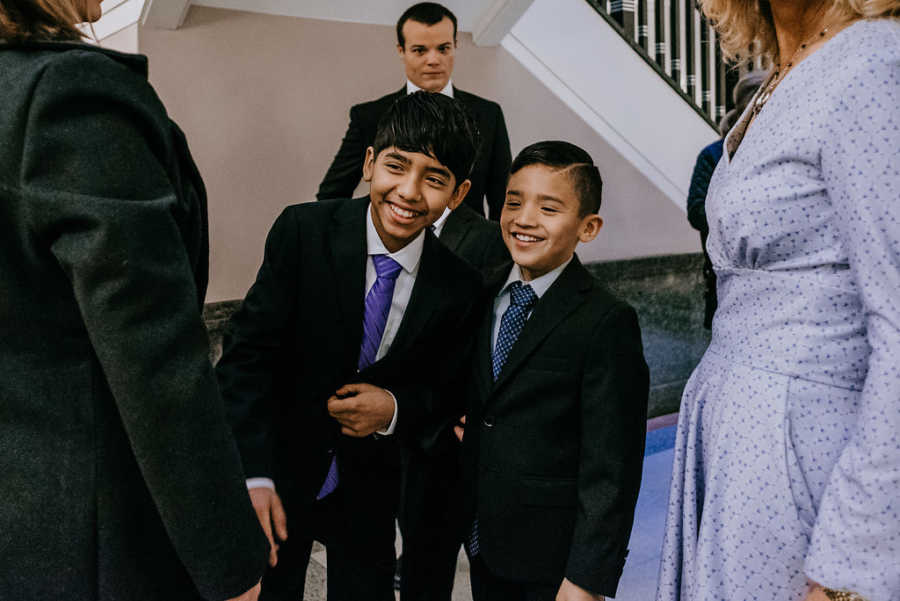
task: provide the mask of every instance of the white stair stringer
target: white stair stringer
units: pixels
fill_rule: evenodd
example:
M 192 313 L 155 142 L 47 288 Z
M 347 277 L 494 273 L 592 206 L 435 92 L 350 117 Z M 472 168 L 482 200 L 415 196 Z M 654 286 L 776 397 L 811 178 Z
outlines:
M 585 0 L 536 0 L 502 41 L 502 46 L 588 125 L 683 211 L 693 167 L 699 150 L 717 138 L 718 133 L 653 69 L 636 52 Z

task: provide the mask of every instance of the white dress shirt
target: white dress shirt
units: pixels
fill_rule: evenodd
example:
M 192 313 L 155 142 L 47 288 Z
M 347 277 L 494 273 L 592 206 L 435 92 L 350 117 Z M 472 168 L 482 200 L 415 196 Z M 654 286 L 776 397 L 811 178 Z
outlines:
M 522 276 L 520 266 L 514 263 L 507 280 L 496 297 L 494 303 L 494 312 L 491 345 L 492 352 L 495 347 L 499 333 L 502 315 L 511 304 L 509 285 L 514 282 L 519 281 L 530 286 L 539 300 L 542 297 L 572 260 L 573 256 L 566 261 L 546 274 L 527 282 Z M 531 310 L 526 316 L 526 320 L 530 318 Z
M 440 237 L 443 228 L 448 218 L 452 211 L 448 206 L 442 214 L 434 223 L 431 228 L 436 237 Z
M 447 84 L 440 92 L 442 94 L 452 98 L 454 97 L 453 93 L 452 78 Z M 407 94 L 411 94 L 418 91 L 422 89 L 414 84 L 409 80 L 407 78 L 406 86 Z
M 377 276 L 372 255 L 384 254 L 396 261 L 402 267 L 395 282 L 391 305 L 380 344 L 376 356 L 376 360 L 383 358 L 389 350 L 399 329 L 414 286 L 424 246 L 425 234 L 424 230 L 403 248 L 395 253 L 389 253 L 375 228 L 372 218 L 372 208 L 370 203 L 366 211 L 366 251 L 368 256 L 366 264 L 365 283 L 366 296 L 375 283 Z M 248 488 L 266 487 L 274 490 L 275 486 L 270 478 L 249 478 L 246 483 Z M 392 435 L 395 429 L 398 411 L 396 399 L 394 397 L 394 413 L 388 429 L 378 432 L 379 435 Z

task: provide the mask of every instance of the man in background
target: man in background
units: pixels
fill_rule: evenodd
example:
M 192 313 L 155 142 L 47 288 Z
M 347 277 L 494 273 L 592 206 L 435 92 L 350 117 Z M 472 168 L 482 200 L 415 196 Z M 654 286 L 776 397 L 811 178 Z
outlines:
M 360 180 L 366 149 L 372 144 L 379 119 L 397 98 L 421 89 L 455 98 L 465 106 L 477 124 L 482 142 L 470 178 L 472 185 L 464 201 L 465 205 L 495 221 L 499 219 L 511 157 L 507 131 L 502 111 L 498 104 L 454 87 L 451 80 L 457 46 L 457 19 L 451 11 L 438 3 L 424 2 L 413 5 L 402 14 L 397 24 L 397 51 L 404 65 L 407 79 L 403 88 L 372 101 L 353 106 L 350 110 L 350 123 L 339 149 L 316 194 L 318 200 L 351 197 Z

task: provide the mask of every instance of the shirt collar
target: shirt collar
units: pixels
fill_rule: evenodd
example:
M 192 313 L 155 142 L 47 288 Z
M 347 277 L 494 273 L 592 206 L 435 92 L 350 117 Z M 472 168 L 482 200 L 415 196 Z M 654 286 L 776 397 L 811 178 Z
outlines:
M 516 281 L 520 281 L 530 286 L 538 298 L 540 299 L 557 279 L 564 269 L 567 267 L 574 257 L 574 254 L 570 259 L 547 273 L 532 280 L 526 282 L 522 277 L 520 265 L 514 263 L 506 282 L 500 290 L 498 297 L 508 293 L 508 289 L 510 284 Z
M 425 232 L 424 228 L 420 234 L 399 251 L 392 253 L 388 251 L 375 228 L 372 218 L 372 205 L 370 201 L 366 213 L 366 234 L 367 256 L 385 254 L 397 262 L 408 273 L 413 275 L 416 271 L 424 248 Z
M 452 78 L 447 84 L 440 92 L 442 94 L 452 98 L 454 97 L 453 91 Z M 421 90 L 420 88 L 407 79 L 406 88 L 407 94 L 411 94 Z
M 444 211 L 440 217 L 436 220 L 432 226 L 434 232 L 436 236 L 440 236 L 440 234 L 447 219 L 452 211 L 449 207 L 446 207 Z

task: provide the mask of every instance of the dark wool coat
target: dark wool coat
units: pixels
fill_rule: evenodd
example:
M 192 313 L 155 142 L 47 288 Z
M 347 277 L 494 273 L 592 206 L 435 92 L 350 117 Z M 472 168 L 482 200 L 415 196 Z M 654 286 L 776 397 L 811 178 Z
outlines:
M 206 286 L 208 252 L 205 193 L 181 132 L 172 123 L 147 80 L 147 60 L 78 43 L 0 44 L 0 488 L 0 599 L 34 601 L 227 599 L 252 587 L 263 572 L 268 548 L 248 498 L 236 446 L 227 427 L 200 314 Z

